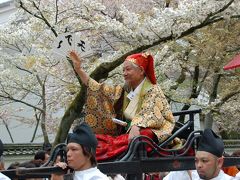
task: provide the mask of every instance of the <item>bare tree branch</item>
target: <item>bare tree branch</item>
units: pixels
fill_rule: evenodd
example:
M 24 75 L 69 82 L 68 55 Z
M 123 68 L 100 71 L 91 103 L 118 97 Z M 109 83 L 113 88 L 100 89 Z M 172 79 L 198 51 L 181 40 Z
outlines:
M 0 95 L 0 97 L 7 99 L 8 99 L 14 102 L 18 102 L 30 107 L 34 108 L 40 111 L 42 111 L 44 110 L 40 108 L 26 102 L 12 97 L 10 96 L 6 96 Z
M 40 10 L 36 5 L 33 1 L 33 3 L 34 7 L 39 11 L 40 15 L 40 16 L 35 13 L 33 13 L 27 9 L 24 5 L 22 1 L 20 1 L 20 7 L 25 11 L 31 15 L 45 22 L 45 24 L 49 27 L 56 37 L 58 36 L 57 32 L 55 30 L 47 20 L 44 16 Z

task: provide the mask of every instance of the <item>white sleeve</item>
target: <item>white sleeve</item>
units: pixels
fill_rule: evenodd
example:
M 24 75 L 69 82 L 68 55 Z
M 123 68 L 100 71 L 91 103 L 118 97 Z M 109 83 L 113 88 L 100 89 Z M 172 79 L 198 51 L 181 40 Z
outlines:
M 189 175 L 187 172 L 188 171 L 171 171 L 168 175 L 163 178 L 163 180 L 177 180 L 175 179 L 182 180 L 191 180 L 190 176 Z
M 164 180 L 174 180 L 174 176 L 175 178 L 178 173 L 178 171 L 172 171 L 168 173 L 163 179 Z
M 0 180 L 12 180 L 3 174 L 1 173 L 0 173 Z
M 171 180 L 171 174 L 174 172 L 171 172 L 167 174 L 163 179 L 164 180 Z
M 231 178 L 234 180 L 240 180 L 240 172 L 238 172 L 235 177 Z

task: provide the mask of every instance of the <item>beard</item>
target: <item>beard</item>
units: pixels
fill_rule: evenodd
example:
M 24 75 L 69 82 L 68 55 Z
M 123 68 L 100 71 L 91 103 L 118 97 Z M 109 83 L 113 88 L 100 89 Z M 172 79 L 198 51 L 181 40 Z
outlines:
M 131 88 L 127 82 L 126 81 L 123 87 L 124 91 L 126 91 L 128 94 L 131 90 Z

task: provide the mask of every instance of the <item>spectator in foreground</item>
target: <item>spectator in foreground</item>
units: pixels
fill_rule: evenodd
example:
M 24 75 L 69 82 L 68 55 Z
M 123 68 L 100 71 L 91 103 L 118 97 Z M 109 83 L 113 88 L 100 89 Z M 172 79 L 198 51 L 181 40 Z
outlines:
M 199 142 L 199 143 L 195 158 L 195 164 L 196 170 L 190 171 L 174 171 L 169 173 L 164 179 L 165 180 L 202 180 L 229 180 L 238 179 L 237 177 L 233 177 L 228 175 L 224 173 L 222 169 L 224 160 L 223 154 L 224 150 L 224 145 L 222 139 L 215 134 L 211 129 L 205 129 Z
M 97 163 L 95 155 L 96 151 L 97 144 L 97 140 L 94 134 L 89 126 L 84 122 L 75 127 L 72 133 L 69 134 L 67 140 L 67 163 L 63 162 L 59 162 L 55 164 L 58 166 L 64 169 L 69 168 L 73 169 L 73 180 L 88 180 L 92 179 L 105 180 L 109 180 L 109 178 L 101 172 L 100 171 L 97 167 Z M 63 175 L 53 174 L 52 176 L 52 180 L 59 180 L 64 178 Z

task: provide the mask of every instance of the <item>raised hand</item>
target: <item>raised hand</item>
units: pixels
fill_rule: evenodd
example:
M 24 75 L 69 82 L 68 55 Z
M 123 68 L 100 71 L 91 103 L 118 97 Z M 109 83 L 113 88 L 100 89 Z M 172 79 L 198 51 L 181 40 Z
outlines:
M 81 69 L 81 60 L 77 53 L 74 51 L 70 51 L 69 56 L 70 60 L 74 63 L 73 64 L 75 70 L 80 69 Z
M 83 70 L 85 69 L 82 69 L 81 65 L 81 61 L 82 61 L 78 55 L 75 51 L 70 51 L 69 53 L 69 57 L 73 64 L 74 68 L 76 72 L 79 76 L 82 82 L 83 82 L 86 86 L 89 78 L 88 74 Z

